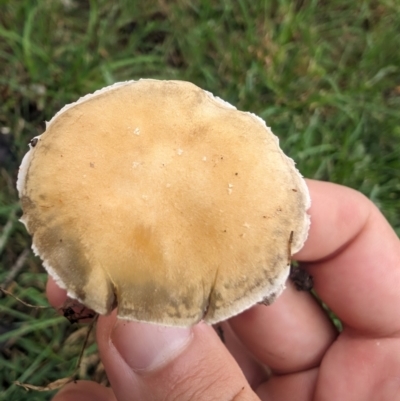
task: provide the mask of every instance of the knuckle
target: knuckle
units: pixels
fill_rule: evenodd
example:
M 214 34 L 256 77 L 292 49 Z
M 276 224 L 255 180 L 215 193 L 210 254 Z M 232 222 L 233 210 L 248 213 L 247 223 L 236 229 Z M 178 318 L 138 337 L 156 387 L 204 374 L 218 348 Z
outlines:
M 177 377 L 175 382 L 170 388 L 169 394 L 166 396 L 165 401 L 175 401 L 198 400 L 219 401 L 223 400 L 230 401 L 236 401 L 255 400 L 251 395 L 249 399 L 250 393 L 254 394 L 249 387 L 244 381 L 232 376 L 230 370 L 221 368 L 222 365 L 217 363 L 212 367 L 209 366 L 209 359 L 208 363 L 200 361 L 183 376 Z

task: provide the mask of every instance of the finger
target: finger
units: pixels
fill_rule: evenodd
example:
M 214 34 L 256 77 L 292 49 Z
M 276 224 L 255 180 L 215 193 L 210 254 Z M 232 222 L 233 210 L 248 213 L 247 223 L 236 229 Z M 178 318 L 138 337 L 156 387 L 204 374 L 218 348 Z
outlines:
M 303 247 L 298 253 L 294 255 L 294 259 L 301 261 L 320 261 L 333 256 L 340 251 L 342 247 L 349 243 L 359 233 L 369 216 L 372 205 L 364 195 L 352 189 L 332 183 L 317 181 L 307 179 L 307 185 L 310 191 L 311 201 L 311 206 L 308 212 L 311 218 L 311 223 L 308 237 Z
M 243 345 L 234 332 L 229 323 L 225 321 L 218 324 L 214 327 L 221 340 L 235 360 L 242 371 L 247 381 L 253 390 L 259 387 L 260 384 L 268 380 L 271 375 L 270 369 L 267 368 L 259 363 Z
M 368 337 L 361 337 L 345 330 L 327 353 L 322 363 L 319 371 L 318 382 L 314 396 L 316 400 L 334 401 L 338 400 L 369 401 L 375 400 L 384 401 L 400 401 L 400 355 L 398 351 L 400 346 L 400 338 L 387 338 L 379 339 Z
M 358 330 L 370 335 L 385 336 L 400 332 L 399 312 L 400 308 L 400 242 L 393 230 L 376 207 L 365 197 L 354 190 L 333 184 L 310 181 L 308 183 L 313 201 L 310 212 L 312 221 L 310 234 L 304 248 L 296 256 L 299 260 L 314 262 L 306 264 L 308 271 L 313 275 L 315 289 L 321 297 L 338 316 L 347 327 Z
M 240 369 L 224 346 L 212 327 L 202 324 L 186 329 L 168 328 L 155 325 L 117 320 L 114 312 L 110 317 L 100 317 L 98 324 L 97 337 L 102 360 L 112 387 L 118 400 L 122 401 L 135 399 L 146 400 L 164 399 L 185 400 L 223 399 L 248 400 L 254 400 L 258 399 L 251 389 Z
M 318 366 L 327 349 L 336 338 L 337 332 L 324 312 L 309 293 L 297 291 L 292 284 L 288 282 L 287 287 L 281 296 L 271 306 L 258 305 L 231 319 L 230 324 L 238 337 L 246 348 L 255 356 L 257 360 L 270 367 L 275 374 L 291 373 L 306 370 Z
M 257 391 L 257 394 L 262 401 L 285 401 L 289 400 L 304 401 L 308 401 L 312 400 L 318 375 L 318 368 L 305 371 L 281 376 L 274 376 L 267 382 L 261 385 Z M 317 398 L 318 400 L 322 400 L 324 398 Z
M 65 302 L 67 298 L 67 294 L 66 290 L 60 288 L 51 276 L 48 276 L 48 278 L 46 288 L 47 297 L 51 306 L 57 309 L 61 308 Z
M 90 309 L 89 309 L 83 305 L 77 300 L 69 298 L 68 299 L 66 290 L 60 288 L 54 280 L 49 275 L 48 279 L 46 289 L 48 299 L 50 304 L 62 315 L 72 323 L 88 323 L 92 322 L 97 313 Z
M 111 389 L 105 387 L 97 383 L 92 382 L 88 381 L 79 381 L 75 382 L 72 382 L 63 387 L 55 396 L 52 401 L 117 401 Z

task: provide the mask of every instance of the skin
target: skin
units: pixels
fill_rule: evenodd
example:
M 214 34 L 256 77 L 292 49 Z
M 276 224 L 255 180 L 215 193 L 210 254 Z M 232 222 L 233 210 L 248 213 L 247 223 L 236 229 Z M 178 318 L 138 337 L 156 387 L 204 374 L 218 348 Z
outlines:
M 169 400 L 290 400 L 347 401 L 400 401 L 400 242 L 393 230 L 376 207 L 361 194 L 348 188 L 328 183 L 308 181 L 312 202 L 310 213 L 312 221 L 309 237 L 304 247 L 295 257 L 314 278 L 314 287 L 321 298 L 343 322 L 344 330 L 339 335 L 310 294 L 296 291 L 291 284 L 273 305 L 267 307 L 259 305 L 221 324 L 225 339 L 225 346 L 213 328 L 204 324 L 199 324 L 189 329 L 163 328 L 154 325 L 116 320 L 115 314 L 98 319 L 97 339 L 101 356 L 112 387 L 107 389 L 95 383 L 84 381 L 68 384 L 55 396 L 54 401 Z M 47 296 L 54 307 L 60 307 L 65 300 L 65 293 L 49 279 Z M 267 365 L 273 374 L 268 380 Z

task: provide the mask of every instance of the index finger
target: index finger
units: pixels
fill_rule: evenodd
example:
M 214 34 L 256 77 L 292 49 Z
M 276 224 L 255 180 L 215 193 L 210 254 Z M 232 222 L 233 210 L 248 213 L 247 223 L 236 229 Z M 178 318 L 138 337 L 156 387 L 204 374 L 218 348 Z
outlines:
M 400 243 L 394 231 L 374 204 L 358 192 L 335 184 L 317 182 L 310 180 L 308 185 L 313 195 L 313 203 L 310 210 L 312 225 L 309 237 L 303 249 L 294 258 L 304 262 L 304 266 L 314 278 L 314 287 L 321 298 L 347 326 L 368 334 L 383 336 L 392 335 L 400 331 L 400 321 L 399 317 L 400 305 Z M 313 190 L 318 185 L 318 190 Z

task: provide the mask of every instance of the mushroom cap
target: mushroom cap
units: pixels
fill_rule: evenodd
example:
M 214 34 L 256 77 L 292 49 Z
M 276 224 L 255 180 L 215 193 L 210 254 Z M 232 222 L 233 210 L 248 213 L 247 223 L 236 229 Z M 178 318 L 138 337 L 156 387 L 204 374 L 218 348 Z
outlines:
M 289 273 L 290 255 L 302 247 L 308 233 L 310 197 L 304 181 L 291 160 L 280 150 L 278 140 L 260 118 L 250 113 L 239 111 L 229 104 L 188 82 L 147 80 L 117 83 L 85 97 L 59 111 L 47 126 L 46 131 L 33 142 L 21 165 L 17 185 L 23 209 L 22 221 L 33 238 L 33 249 L 41 258 L 46 269 L 69 295 L 100 314 L 108 314 L 116 305 L 120 318 L 177 326 L 188 326 L 203 320 L 212 324 L 237 314 L 259 302 L 272 302 L 282 291 Z

